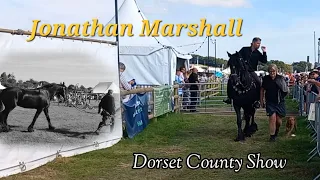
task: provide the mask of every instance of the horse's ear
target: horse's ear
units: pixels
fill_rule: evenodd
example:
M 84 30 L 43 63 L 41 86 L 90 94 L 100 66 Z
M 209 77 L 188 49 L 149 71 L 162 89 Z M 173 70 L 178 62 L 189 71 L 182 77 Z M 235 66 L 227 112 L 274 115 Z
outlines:
M 62 84 L 65 85 L 64 81 Z
M 228 56 L 231 57 L 231 54 L 227 51 Z

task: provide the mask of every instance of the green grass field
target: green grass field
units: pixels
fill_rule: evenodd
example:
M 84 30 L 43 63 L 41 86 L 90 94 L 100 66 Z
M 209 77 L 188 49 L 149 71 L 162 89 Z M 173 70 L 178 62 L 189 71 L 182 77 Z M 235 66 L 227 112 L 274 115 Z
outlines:
M 121 141 L 112 147 L 68 158 L 60 158 L 55 161 L 31 171 L 25 173 L 4 178 L 4 180 L 19 180 L 40 179 L 65 180 L 73 179 L 77 180 L 84 179 L 93 180 L 112 179 L 130 179 L 134 180 L 159 179 L 173 179 L 177 180 L 196 179 L 215 179 L 220 180 L 231 179 L 257 180 L 255 179 L 272 180 L 304 180 L 311 179 L 320 173 L 320 159 L 314 158 L 311 162 L 307 162 L 309 151 L 316 145 L 310 143 L 309 131 L 306 128 L 306 121 L 302 118 L 298 118 L 298 131 L 296 137 L 288 138 L 284 137 L 284 126 L 282 126 L 280 136 L 277 142 L 272 143 L 268 141 L 268 123 L 267 118 L 257 117 L 257 123 L 260 129 L 255 135 L 243 143 L 235 142 L 233 140 L 236 136 L 236 122 L 234 117 L 216 117 L 212 115 L 197 114 L 193 115 L 172 114 L 167 117 L 159 118 L 157 122 L 153 122 L 141 133 L 133 139 L 126 139 Z M 205 169 L 191 170 L 186 167 L 185 162 L 185 157 L 191 153 L 199 153 L 204 158 L 244 158 L 244 163 L 240 172 L 236 173 L 232 170 L 222 169 Z M 133 153 L 144 153 L 150 158 L 176 158 L 183 157 L 183 169 L 144 169 L 134 170 L 131 168 L 133 163 Z M 246 169 L 245 163 L 247 163 L 246 158 L 249 153 L 261 153 L 262 158 L 287 158 L 287 163 L 284 169 Z M 288 100 L 287 109 L 295 110 L 297 105 Z

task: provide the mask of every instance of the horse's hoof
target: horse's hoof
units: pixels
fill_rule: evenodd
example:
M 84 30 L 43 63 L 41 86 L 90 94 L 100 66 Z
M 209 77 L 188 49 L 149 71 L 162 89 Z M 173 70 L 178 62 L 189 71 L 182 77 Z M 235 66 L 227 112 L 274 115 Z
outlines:
M 252 124 L 251 124 L 250 128 L 252 132 L 253 131 L 254 132 L 258 130 L 258 127 L 256 123 Z
M 100 133 L 96 131 L 95 134 L 97 135 L 101 134 Z
M 245 136 L 237 136 L 235 140 L 237 142 L 241 141 L 245 141 Z
M 12 130 L 9 128 L 4 128 L 3 127 L 2 132 L 8 132 Z
M 49 130 L 55 130 L 55 127 L 53 126 L 49 126 Z
M 238 134 L 236 138 L 236 141 L 245 141 L 245 133 L 241 132 L 243 133 Z
M 11 131 L 11 129 L 8 125 L 4 127 L 4 131 L 7 132 Z
M 233 141 L 238 142 L 244 142 L 246 140 L 244 139 L 237 138 Z
M 34 132 L 34 129 L 32 128 L 28 128 L 28 132 Z

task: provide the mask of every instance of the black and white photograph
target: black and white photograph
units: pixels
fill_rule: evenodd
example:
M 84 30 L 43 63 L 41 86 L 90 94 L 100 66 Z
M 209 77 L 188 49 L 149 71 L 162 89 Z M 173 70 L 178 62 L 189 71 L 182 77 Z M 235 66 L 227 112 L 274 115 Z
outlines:
M 120 102 L 120 94 L 117 57 L 116 54 L 116 46 L 100 43 L 80 42 L 69 40 L 63 40 L 56 38 L 48 38 L 42 37 L 37 39 L 30 43 L 23 43 L 26 37 L 1 34 L 0 39 L 8 43 L 1 49 L 0 62 L 1 91 L 0 96 L 0 112 L 1 119 L 0 140 L 1 144 L 10 145 L 26 145 L 35 146 L 43 144 L 53 147 L 79 147 L 83 145 L 91 144 L 96 141 L 104 141 L 108 138 L 121 137 L 122 133 Z

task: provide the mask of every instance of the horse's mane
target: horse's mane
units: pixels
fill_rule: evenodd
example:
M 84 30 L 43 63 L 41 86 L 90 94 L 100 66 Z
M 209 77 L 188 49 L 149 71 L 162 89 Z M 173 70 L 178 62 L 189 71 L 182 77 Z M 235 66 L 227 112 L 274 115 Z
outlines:
M 248 86 L 252 80 L 249 73 L 245 63 L 244 62 L 240 60 L 241 56 L 239 53 L 240 52 L 233 53 L 235 54 L 229 54 L 231 53 L 227 52 L 229 57 L 229 59 L 227 63 L 227 67 L 234 66 L 234 67 L 238 72 L 240 74 L 237 74 L 239 78 L 240 82 L 242 82 L 244 86 Z
M 227 51 L 229 58 L 229 60 L 227 62 L 227 67 L 229 67 L 233 64 L 234 66 L 235 64 L 236 63 L 234 58 L 236 58 L 234 57 L 238 55 L 238 52 L 236 52 L 232 54 L 231 54 L 228 52 Z
M 227 62 L 226 68 L 230 67 L 230 58 Z

